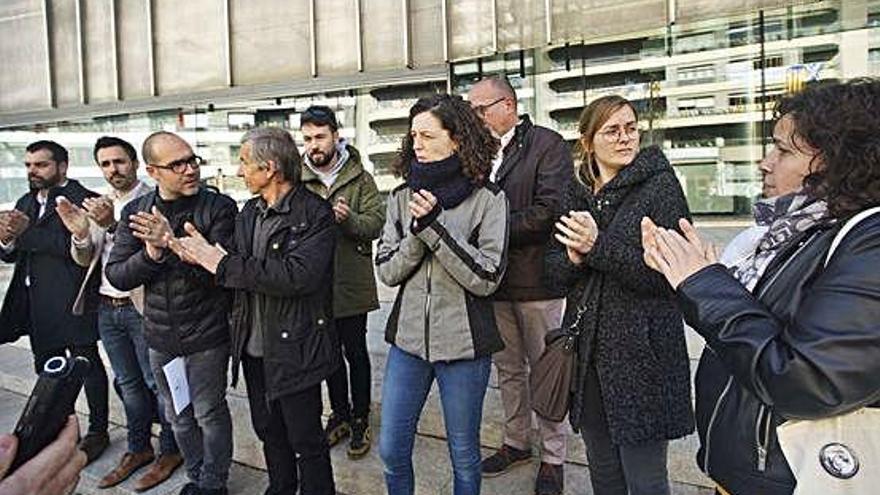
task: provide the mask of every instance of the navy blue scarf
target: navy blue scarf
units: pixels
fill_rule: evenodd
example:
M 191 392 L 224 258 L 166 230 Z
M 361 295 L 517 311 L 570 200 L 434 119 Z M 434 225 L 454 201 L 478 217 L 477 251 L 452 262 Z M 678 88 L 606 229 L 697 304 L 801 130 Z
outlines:
M 440 161 L 421 163 L 414 159 L 411 164 L 406 183 L 413 192 L 423 189 L 432 193 L 438 200 L 438 204 L 444 209 L 452 209 L 469 197 L 475 188 L 471 180 L 463 174 L 460 160 L 456 153 Z

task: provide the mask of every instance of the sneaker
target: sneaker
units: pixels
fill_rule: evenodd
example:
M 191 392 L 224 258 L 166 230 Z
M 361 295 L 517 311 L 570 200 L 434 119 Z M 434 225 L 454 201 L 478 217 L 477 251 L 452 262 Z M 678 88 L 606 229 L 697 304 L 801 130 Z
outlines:
M 345 420 L 335 414 L 331 414 L 325 427 L 325 433 L 329 447 L 332 448 L 345 438 L 349 436 L 351 432 L 351 428 L 348 420 Z
M 136 453 L 126 452 L 121 459 L 118 465 L 101 479 L 98 484 L 98 488 L 103 489 L 115 486 L 127 479 L 136 471 L 154 460 L 154 454 L 152 450 Z
M 564 480 L 563 466 L 550 464 L 542 462 L 537 474 L 535 486 L 535 495 L 562 495 L 563 492 Z
M 351 436 L 347 453 L 348 457 L 352 459 L 359 459 L 368 453 L 371 447 L 371 429 L 369 423 L 368 418 L 355 418 L 351 425 Z
M 106 449 L 110 444 L 108 432 L 104 431 L 105 432 L 88 432 L 82 439 L 79 444 L 79 449 L 85 453 L 87 457 L 87 464 L 89 464 L 98 458 Z
M 528 463 L 531 461 L 532 454 L 530 450 L 523 450 L 504 444 L 496 453 L 482 461 L 481 469 L 484 477 L 494 477 L 507 472 L 515 466 Z

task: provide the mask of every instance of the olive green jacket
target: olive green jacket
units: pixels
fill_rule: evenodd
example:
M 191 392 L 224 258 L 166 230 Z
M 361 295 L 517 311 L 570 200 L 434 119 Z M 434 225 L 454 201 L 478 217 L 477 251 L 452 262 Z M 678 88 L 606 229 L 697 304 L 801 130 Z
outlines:
M 372 240 L 379 238 L 385 219 L 385 207 L 372 175 L 363 168 L 359 153 L 354 147 L 347 145 L 349 157 L 329 191 L 311 168 L 304 164 L 302 170 L 302 181 L 308 189 L 326 199 L 333 205 L 343 196 L 351 209 L 351 215 L 339 225 L 334 267 L 333 308 L 335 318 L 342 318 L 366 313 L 379 307 L 372 258 Z

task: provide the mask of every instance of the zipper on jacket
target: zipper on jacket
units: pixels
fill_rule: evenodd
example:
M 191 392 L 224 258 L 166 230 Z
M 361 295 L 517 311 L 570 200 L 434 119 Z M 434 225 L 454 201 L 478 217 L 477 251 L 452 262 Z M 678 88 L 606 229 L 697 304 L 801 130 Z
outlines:
M 425 357 L 426 361 L 430 361 L 430 330 L 429 332 L 430 324 L 429 317 L 431 302 L 431 289 L 432 267 L 432 256 L 429 252 L 424 261 L 427 263 L 426 278 L 426 295 L 424 315 L 424 331 L 425 353 Z
M 704 457 L 704 464 L 707 475 L 710 475 L 709 462 L 709 458 L 711 446 L 711 440 L 712 430 L 718 414 L 722 402 L 726 397 L 729 392 L 733 382 L 733 377 L 729 376 L 727 381 L 723 390 L 716 401 L 707 429 L 706 438 L 706 443 Z
M 757 456 L 757 470 L 763 473 L 766 469 L 766 462 L 768 451 L 769 438 L 772 413 L 765 405 L 761 404 L 755 426 L 755 437 Z M 763 431 L 763 437 L 760 435 Z

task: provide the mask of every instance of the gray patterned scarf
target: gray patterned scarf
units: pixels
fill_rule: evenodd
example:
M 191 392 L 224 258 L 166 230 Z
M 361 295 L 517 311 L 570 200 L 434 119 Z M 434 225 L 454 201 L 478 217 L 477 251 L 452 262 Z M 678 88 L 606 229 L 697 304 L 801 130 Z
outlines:
M 833 222 L 828 213 L 826 201 L 817 200 L 801 192 L 758 201 L 754 206 L 754 214 L 757 225 L 767 226 L 769 230 L 759 239 L 756 250 L 731 268 L 732 274 L 751 292 L 772 260 L 787 243 L 799 234 L 819 225 Z

